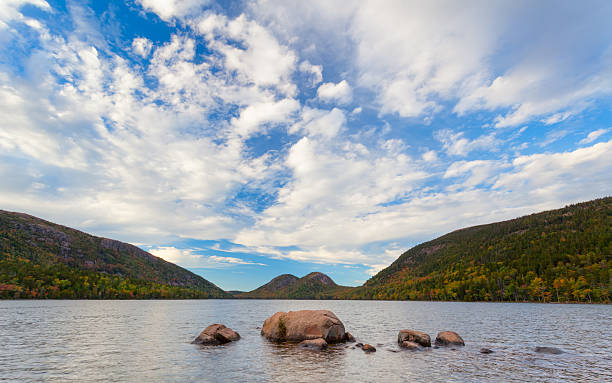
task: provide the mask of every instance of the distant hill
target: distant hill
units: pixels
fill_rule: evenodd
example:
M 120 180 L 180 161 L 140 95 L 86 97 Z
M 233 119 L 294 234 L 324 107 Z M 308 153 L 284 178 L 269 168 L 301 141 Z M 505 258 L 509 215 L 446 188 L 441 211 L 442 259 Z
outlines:
M 276 277 L 264 285 L 250 292 L 235 295 L 235 297 L 240 298 L 277 299 L 332 299 L 333 297 L 343 293 L 352 288 L 338 285 L 328 276 L 319 272 L 314 272 L 300 278 L 290 274 L 284 274 Z
M 0 298 L 213 298 L 228 297 L 229 295 L 207 280 L 189 271 L 146 252 L 135 246 L 106 238 L 97 237 L 28 215 L 0 210 Z
M 612 294 L 612 198 L 608 197 L 501 222 L 471 227 L 455 231 L 406 251 L 394 262 L 369 280 L 361 287 L 348 291 L 338 298 L 369 299 L 491 301 L 584 302 L 610 302 Z

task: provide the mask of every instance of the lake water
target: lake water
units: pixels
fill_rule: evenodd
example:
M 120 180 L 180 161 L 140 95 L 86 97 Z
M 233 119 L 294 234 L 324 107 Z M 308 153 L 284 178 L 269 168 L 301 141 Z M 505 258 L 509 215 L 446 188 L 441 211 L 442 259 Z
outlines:
M 0 301 L 0 381 L 19 382 L 343 382 L 401 382 L 405 381 L 474 382 L 550 382 L 573 381 L 612 382 L 612 306 L 596 305 L 562 305 L 483 303 L 353 301 L 207 300 L 186 300 L 182 301 Z M 342 320 L 345 326 L 359 341 L 375 345 L 378 351 L 371 354 L 336 344 L 326 351 L 310 351 L 293 346 L 273 344 L 261 337 L 258 329 L 266 318 L 275 312 L 300 309 L 330 309 Z M 467 346 L 454 350 L 444 348 L 415 352 L 398 350 L 396 342 L 398 331 L 403 328 L 422 330 L 434 338 L 438 331 L 451 330 L 459 332 Z M 207 326 L 213 323 L 223 323 L 242 334 L 242 340 L 225 346 L 205 347 L 189 343 Z M 554 346 L 566 351 L 560 355 L 536 354 L 535 346 Z M 479 352 L 482 347 L 492 348 L 495 353 L 486 355 Z

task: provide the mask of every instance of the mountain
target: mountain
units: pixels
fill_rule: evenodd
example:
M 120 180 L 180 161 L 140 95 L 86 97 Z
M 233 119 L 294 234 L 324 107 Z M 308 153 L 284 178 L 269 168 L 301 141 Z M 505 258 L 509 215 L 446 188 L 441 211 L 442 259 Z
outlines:
M 342 298 L 367 299 L 493 301 L 584 302 L 610 302 L 612 295 L 612 198 L 608 197 L 501 222 L 471 227 L 455 231 L 406 251 L 394 262 L 369 280 L 362 286 L 347 292 Z
M 330 299 L 352 288 L 338 285 L 328 276 L 319 272 L 313 272 L 301 278 L 288 274 L 284 274 L 276 277 L 264 285 L 250 292 L 234 295 L 238 298 L 280 299 Z
M 230 296 L 202 277 L 129 244 L 105 238 L 96 237 L 74 229 L 59 225 L 29 215 L 0 210 L 0 298 L 216 298 Z

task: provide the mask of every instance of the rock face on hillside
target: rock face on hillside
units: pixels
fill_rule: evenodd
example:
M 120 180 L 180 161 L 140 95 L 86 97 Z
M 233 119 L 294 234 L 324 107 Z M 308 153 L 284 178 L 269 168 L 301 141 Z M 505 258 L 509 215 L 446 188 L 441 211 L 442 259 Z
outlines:
M 318 272 L 313 272 L 303 277 L 303 279 L 316 281 L 321 283 L 322 285 L 327 286 L 337 286 L 337 284 L 328 276 L 322 273 Z
M 444 332 L 439 332 L 435 340 L 435 344 L 438 346 L 465 346 L 463 339 L 455 332 L 451 331 L 442 331 Z
M 423 332 L 414 330 L 400 330 L 398 337 L 398 344 L 403 347 L 410 348 L 415 348 L 410 343 L 416 344 L 425 347 L 431 347 L 431 340 L 429 335 Z
M 324 339 L 328 343 L 336 343 L 345 341 L 347 337 L 343 323 L 337 318 L 335 314 L 328 310 L 303 310 L 299 311 L 278 312 L 266 319 L 262 327 L 261 335 L 272 341 L 279 342 L 289 341 L 290 342 L 298 342 L 320 338 Z
M 209 345 L 218 345 L 236 341 L 240 339 L 240 335 L 236 332 L 222 324 L 213 324 L 204 329 L 200 334 L 192 343 L 196 344 Z

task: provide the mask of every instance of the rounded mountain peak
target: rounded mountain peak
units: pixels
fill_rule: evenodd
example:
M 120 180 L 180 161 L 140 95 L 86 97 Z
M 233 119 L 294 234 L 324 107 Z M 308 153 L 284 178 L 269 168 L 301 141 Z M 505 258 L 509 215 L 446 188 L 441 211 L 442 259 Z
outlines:
M 328 276 L 327 275 L 320 272 L 312 272 L 305 276 L 304 279 L 316 280 L 324 285 L 331 286 L 336 286 L 336 283 Z

